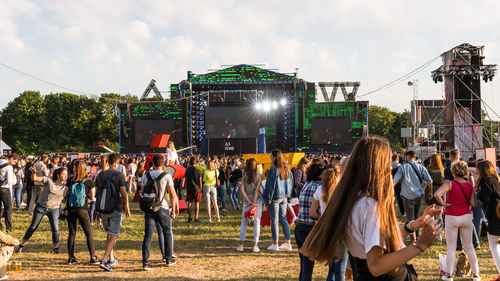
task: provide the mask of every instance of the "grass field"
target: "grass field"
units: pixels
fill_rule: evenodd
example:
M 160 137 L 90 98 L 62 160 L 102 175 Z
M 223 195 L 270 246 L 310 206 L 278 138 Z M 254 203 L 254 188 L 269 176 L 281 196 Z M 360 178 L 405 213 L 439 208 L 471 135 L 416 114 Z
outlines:
M 270 227 L 261 228 L 261 253 L 255 254 L 251 252 L 253 233 L 253 227 L 247 229 L 247 239 L 244 253 L 239 253 L 234 250 L 237 245 L 241 213 L 237 211 L 229 211 L 222 214 L 222 221 L 218 223 L 207 223 L 205 207 L 200 214 L 201 223 L 186 223 L 187 214 L 183 213 L 179 218 L 174 221 L 175 251 L 178 257 L 176 265 L 168 268 L 163 265 L 155 234 L 153 239 L 150 261 L 154 267 L 153 271 L 143 272 L 141 248 L 144 231 L 143 215 L 138 208 L 137 203 L 132 203 L 132 215 L 130 219 L 123 222 L 121 233 L 114 252 L 120 263 L 113 268 L 113 272 L 105 272 L 97 266 L 88 265 L 89 257 L 85 242 L 83 231 L 77 232 L 76 257 L 81 263 L 77 265 L 67 265 L 67 225 L 65 221 L 60 221 L 60 245 L 61 253 L 56 255 L 52 251 L 50 226 L 46 217 L 21 254 L 14 254 L 10 261 L 22 261 L 23 271 L 8 272 L 9 280 L 80 280 L 84 281 L 97 280 L 250 280 L 298 280 L 299 261 L 295 243 L 292 252 L 270 252 L 265 250 L 271 243 Z M 437 242 L 434 246 L 411 262 L 417 270 L 420 280 L 441 280 L 438 271 L 438 253 L 446 253 L 445 245 Z M 482 239 L 481 248 L 477 253 L 483 280 L 491 280 L 498 276 L 486 239 Z M 14 229 L 13 237 L 21 239 L 30 222 L 26 210 L 13 213 Z M 97 224 L 94 228 L 94 235 L 98 257 L 102 257 L 105 241 L 105 234 Z M 317 264 L 314 271 L 314 280 L 325 280 L 327 273 L 327 266 Z M 471 280 L 471 278 L 457 278 L 454 280 Z M 294 241 L 293 226 L 292 227 L 292 241 Z

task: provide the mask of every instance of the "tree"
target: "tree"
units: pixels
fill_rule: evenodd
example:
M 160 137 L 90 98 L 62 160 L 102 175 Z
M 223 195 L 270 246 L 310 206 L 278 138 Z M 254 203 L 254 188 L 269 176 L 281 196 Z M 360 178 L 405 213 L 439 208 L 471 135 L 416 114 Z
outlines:
M 94 151 L 92 144 L 97 141 L 104 141 L 106 145 L 115 150 L 118 150 L 118 125 L 117 104 L 127 102 L 138 102 L 138 98 L 129 94 L 123 95 L 108 93 L 93 97 L 81 96 L 68 93 L 58 93 L 41 96 L 39 92 L 28 91 L 21 94 L 9 103 L 0 113 L 0 123 L 3 127 L 3 134 L 5 141 L 11 145 L 14 151 L 24 155 L 29 154 L 38 154 L 51 152 Z
M 400 113 L 394 112 L 385 107 L 371 105 L 369 108 L 368 115 L 369 133 L 373 135 L 379 135 L 387 138 L 395 149 L 403 149 L 403 140 L 400 135 L 400 128 L 407 127 L 409 120 L 409 112 L 407 111 Z

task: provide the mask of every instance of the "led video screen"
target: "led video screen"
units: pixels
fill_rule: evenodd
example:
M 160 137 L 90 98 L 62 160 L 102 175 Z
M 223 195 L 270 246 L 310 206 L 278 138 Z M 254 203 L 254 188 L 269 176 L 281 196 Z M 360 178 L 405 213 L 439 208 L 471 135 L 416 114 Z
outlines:
M 312 135 L 312 144 L 352 144 L 352 121 L 348 118 L 313 118 L 311 123 Z
M 135 120 L 135 146 L 150 146 L 151 142 L 153 139 L 154 135 L 159 134 L 171 134 L 170 140 L 174 141 L 173 136 L 175 129 L 175 120 Z
M 205 113 L 206 135 L 207 138 L 256 138 L 258 137 L 260 121 L 257 114 L 252 107 L 207 107 Z

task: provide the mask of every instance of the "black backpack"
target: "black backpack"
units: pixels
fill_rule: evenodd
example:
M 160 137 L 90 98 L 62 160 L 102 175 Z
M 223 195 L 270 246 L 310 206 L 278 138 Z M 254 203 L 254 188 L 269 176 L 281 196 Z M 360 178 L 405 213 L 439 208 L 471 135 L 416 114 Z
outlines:
M 102 186 L 99 186 L 96 198 L 96 209 L 99 213 L 108 214 L 113 212 L 117 210 L 119 199 L 119 193 L 114 181 L 114 176 L 107 179 Z
M 160 183 L 161 179 L 166 175 L 165 171 L 156 178 L 152 177 L 149 172 L 145 174 L 148 180 L 143 189 L 142 195 L 140 199 L 140 209 L 145 212 L 156 212 L 160 210 L 165 194 L 161 195 L 160 192 L 161 188 Z

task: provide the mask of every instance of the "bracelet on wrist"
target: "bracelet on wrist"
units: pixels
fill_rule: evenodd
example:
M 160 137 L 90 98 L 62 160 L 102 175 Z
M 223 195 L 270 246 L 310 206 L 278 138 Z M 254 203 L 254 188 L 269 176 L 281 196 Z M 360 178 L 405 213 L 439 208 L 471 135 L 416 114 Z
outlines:
M 409 228 L 408 226 L 410 222 L 406 222 L 404 225 L 404 228 L 407 233 L 411 234 L 415 232 L 415 230 Z
M 420 250 L 421 254 L 422 253 L 426 250 L 423 249 L 419 246 L 418 246 L 416 242 L 413 242 L 411 245 L 415 247 L 419 250 Z

